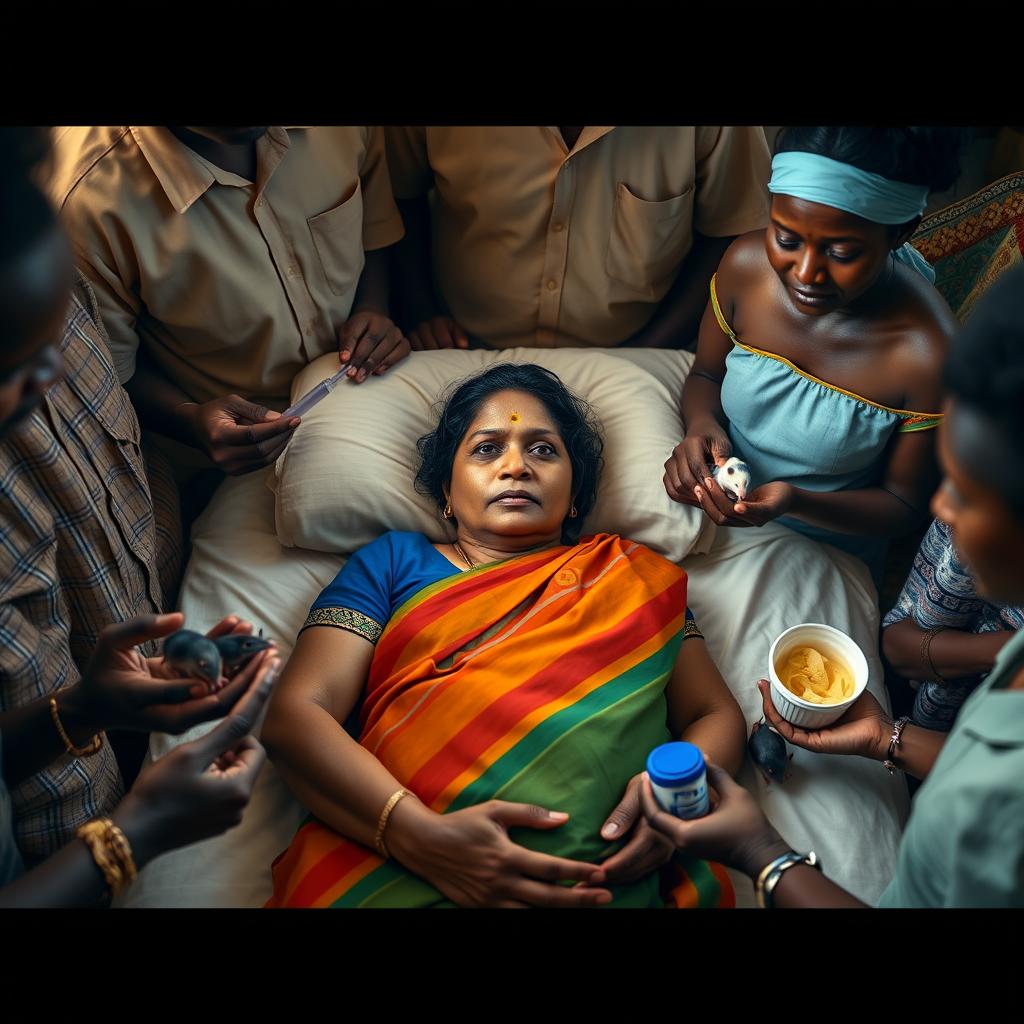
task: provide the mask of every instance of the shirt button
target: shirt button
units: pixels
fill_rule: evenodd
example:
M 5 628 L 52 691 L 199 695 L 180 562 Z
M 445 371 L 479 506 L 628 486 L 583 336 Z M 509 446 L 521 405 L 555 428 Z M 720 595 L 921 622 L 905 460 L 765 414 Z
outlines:
M 549 291 L 555 291 L 558 287 L 558 282 L 554 279 L 549 279 L 547 283 L 547 287 Z
M 256 207 L 261 207 L 264 205 L 264 201 L 262 197 L 261 197 L 255 202 Z
M 298 267 L 295 265 L 290 265 L 287 272 L 289 277 L 296 278 L 299 274 Z
M 556 232 L 560 232 L 564 230 L 565 225 L 562 223 L 557 223 L 553 225 L 552 231 Z

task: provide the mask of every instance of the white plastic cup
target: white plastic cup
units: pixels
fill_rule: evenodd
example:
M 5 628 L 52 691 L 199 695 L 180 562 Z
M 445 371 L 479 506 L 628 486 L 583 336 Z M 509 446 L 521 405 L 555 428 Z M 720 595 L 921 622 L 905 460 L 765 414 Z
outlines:
M 792 725 L 807 729 L 817 729 L 831 724 L 841 717 L 866 689 L 869 673 L 866 658 L 857 644 L 843 632 L 829 625 L 817 623 L 805 623 L 788 628 L 773 642 L 769 654 L 769 672 L 772 700 L 780 715 Z M 801 647 L 813 647 L 825 657 L 840 660 L 851 668 L 854 684 L 852 696 L 841 702 L 832 704 L 817 704 L 798 697 L 787 688 L 778 676 L 776 664 L 785 662 L 793 651 Z

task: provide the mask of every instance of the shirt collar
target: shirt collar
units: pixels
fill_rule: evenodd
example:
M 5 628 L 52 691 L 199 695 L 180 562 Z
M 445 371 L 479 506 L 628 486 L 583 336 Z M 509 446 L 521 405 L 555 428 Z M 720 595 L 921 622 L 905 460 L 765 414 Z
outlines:
M 584 126 L 570 154 L 574 156 L 587 147 L 614 130 L 614 126 Z M 558 126 L 550 126 L 549 125 L 549 129 L 564 146 L 564 139 Z
M 215 182 L 236 187 L 244 182 L 237 176 L 218 169 L 195 153 L 164 126 L 131 126 L 130 131 L 176 212 L 183 215 Z M 282 152 L 288 148 L 287 130 L 305 130 L 308 126 L 270 127 L 267 134 Z
M 214 184 L 215 178 L 208 166 L 198 160 L 193 153 L 164 126 L 131 126 L 130 131 L 176 212 L 182 214 Z
M 1019 631 L 1002 649 L 988 678 L 961 711 L 957 726 L 979 739 L 995 746 L 1024 746 L 1024 690 L 1007 690 L 1004 685 L 1024 662 L 1024 631 Z

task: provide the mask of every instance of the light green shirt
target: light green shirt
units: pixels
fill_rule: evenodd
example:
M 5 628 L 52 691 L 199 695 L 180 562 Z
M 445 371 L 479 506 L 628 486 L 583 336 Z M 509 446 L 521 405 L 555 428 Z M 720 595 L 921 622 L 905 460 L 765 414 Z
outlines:
M 1024 690 L 1009 691 L 1005 688 L 1024 662 L 1024 630 L 1004 645 L 989 676 L 963 706 L 937 760 L 916 798 L 900 847 L 895 877 L 880 898 L 880 907 L 1024 907 Z

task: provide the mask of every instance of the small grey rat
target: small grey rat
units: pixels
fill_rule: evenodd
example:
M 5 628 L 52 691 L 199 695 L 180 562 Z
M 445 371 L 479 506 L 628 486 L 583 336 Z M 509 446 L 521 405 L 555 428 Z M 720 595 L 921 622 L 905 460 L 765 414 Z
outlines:
M 165 661 L 184 676 L 202 678 L 212 687 L 216 685 L 220 678 L 222 663 L 222 656 L 215 641 L 204 635 L 191 630 L 183 629 L 174 633 L 165 640 L 163 650 Z
M 272 645 L 272 640 L 262 638 L 262 628 L 258 635 L 244 634 L 231 634 L 217 638 L 213 641 L 221 655 L 225 672 L 230 675 L 249 661 L 254 656 Z
M 769 785 L 773 779 L 780 782 L 785 780 L 789 761 L 792 757 L 792 753 L 787 754 L 787 746 L 783 738 L 768 726 L 764 718 L 760 722 L 754 723 L 748 743 L 748 748 L 751 758 L 762 774 Z

